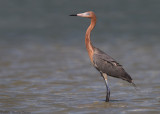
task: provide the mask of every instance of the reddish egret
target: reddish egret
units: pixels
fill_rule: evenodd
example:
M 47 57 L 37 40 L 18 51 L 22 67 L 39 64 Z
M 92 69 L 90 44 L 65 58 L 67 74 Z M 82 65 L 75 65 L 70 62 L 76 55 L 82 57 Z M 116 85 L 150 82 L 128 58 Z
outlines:
M 89 57 L 93 66 L 98 70 L 105 81 L 106 89 L 106 102 L 109 102 L 110 95 L 110 91 L 108 83 L 108 79 L 107 76 L 111 76 L 117 78 L 119 78 L 133 84 L 134 87 L 135 85 L 131 77 L 118 62 L 117 62 L 111 57 L 110 56 L 99 49 L 93 46 L 90 39 L 90 34 L 94 27 L 95 27 L 96 23 L 96 16 L 93 11 L 89 11 L 84 13 L 75 14 L 69 15 L 72 16 L 77 16 L 89 18 L 91 19 L 91 23 L 86 32 L 85 39 L 85 43 L 87 51 L 88 51 Z

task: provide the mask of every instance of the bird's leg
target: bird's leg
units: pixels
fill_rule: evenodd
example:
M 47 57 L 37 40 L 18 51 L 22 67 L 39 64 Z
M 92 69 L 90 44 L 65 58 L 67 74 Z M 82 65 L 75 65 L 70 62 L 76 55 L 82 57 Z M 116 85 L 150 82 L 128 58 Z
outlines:
M 106 102 L 109 102 L 110 94 L 110 89 L 108 85 L 108 81 L 105 79 L 106 86 L 107 90 L 106 97 Z
M 109 102 L 110 94 L 110 90 L 107 79 L 107 74 L 103 73 L 103 77 L 105 81 L 106 89 L 107 90 L 106 93 L 106 102 Z

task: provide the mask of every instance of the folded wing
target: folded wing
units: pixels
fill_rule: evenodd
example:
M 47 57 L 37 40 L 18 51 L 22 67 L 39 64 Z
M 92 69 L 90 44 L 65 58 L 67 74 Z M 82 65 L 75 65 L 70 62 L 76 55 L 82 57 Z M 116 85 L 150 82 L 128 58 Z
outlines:
M 94 48 L 94 52 L 93 59 L 94 65 L 98 71 L 100 71 L 102 73 L 106 73 L 108 75 L 113 77 L 122 79 L 127 81 L 131 83 L 132 83 L 132 79 L 128 73 L 123 69 L 122 65 L 121 65 L 117 62 L 111 57 L 99 49 L 98 48 Z

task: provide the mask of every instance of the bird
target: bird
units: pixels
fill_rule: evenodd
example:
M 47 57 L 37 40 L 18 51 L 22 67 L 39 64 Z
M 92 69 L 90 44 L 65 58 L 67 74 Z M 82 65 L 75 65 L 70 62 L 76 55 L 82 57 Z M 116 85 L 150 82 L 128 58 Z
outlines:
M 136 86 L 133 81 L 131 77 L 124 69 L 122 65 L 117 62 L 117 61 L 107 54 L 98 48 L 97 48 L 94 46 L 93 46 L 90 38 L 91 32 L 94 28 L 96 24 L 96 16 L 94 12 L 92 11 L 87 11 L 87 12 L 75 14 L 69 15 L 72 16 L 76 16 L 83 17 L 91 19 L 91 22 L 87 30 L 86 29 L 85 39 L 85 43 L 91 63 L 100 73 L 100 74 L 103 78 L 105 82 L 106 88 L 106 97 L 105 101 L 108 102 L 110 101 L 110 90 L 108 82 L 108 76 L 115 77 L 113 78 L 118 78 L 126 81 L 130 83 L 136 88 Z

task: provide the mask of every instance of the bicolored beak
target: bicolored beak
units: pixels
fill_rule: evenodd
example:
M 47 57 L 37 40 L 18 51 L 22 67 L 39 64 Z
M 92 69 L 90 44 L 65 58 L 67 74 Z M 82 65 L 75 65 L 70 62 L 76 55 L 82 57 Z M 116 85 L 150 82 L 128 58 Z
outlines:
M 71 16 L 75 16 L 84 17 L 88 17 L 89 15 L 89 13 L 87 12 L 83 13 L 81 13 L 69 15 Z

